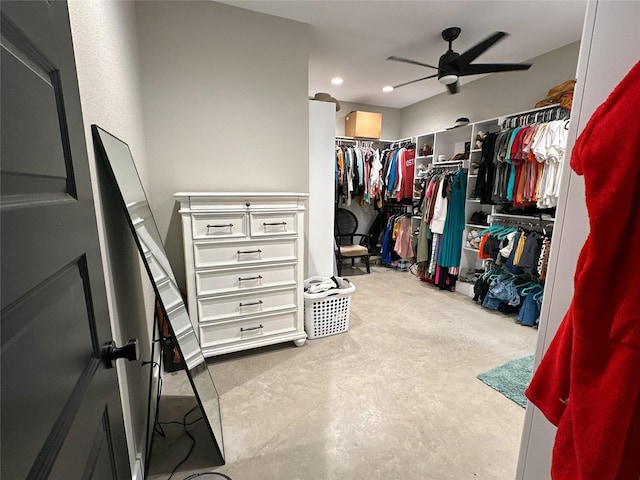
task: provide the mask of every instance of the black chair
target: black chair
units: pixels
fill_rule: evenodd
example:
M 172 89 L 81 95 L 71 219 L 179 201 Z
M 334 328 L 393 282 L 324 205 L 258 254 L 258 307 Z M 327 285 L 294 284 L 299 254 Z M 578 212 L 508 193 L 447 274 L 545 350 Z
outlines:
M 355 264 L 355 258 L 363 258 L 366 266 L 366 272 L 370 274 L 370 234 L 365 234 L 357 233 L 358 225 L 357 217 L 349 210 L 338 208 L 335 214 L 335 220 L 334 233 L 336 244 L 336 255 L 338 275 L 341 275 L 342 260 L 347 259 L 351 259 L 353 267 Z M 354 243 L 354 237 L 360 238 L 359 242 Z

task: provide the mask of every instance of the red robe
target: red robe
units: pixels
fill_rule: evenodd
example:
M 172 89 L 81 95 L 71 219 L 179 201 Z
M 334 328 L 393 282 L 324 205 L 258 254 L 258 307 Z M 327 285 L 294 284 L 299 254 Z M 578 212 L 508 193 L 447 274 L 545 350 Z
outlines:
M 572 153 L 571 166 L 576 173 L 584 176 L 590 232 L 579 257 L 574 278 L 574 296 L 568 311 L 525 394 L 558 429 L 553 449 L 551 475 L 554 480 L 638 480 L 640 476 L 640 61 L 632 69 L 594 114 L 577 140 Z

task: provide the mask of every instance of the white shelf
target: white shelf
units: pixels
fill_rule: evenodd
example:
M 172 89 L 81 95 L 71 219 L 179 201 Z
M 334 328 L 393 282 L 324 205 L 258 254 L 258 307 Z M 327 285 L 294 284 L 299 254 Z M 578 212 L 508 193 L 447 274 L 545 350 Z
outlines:
M 468 283 L 467 282 L 457 281 L 456 284 L 456 292 L 473 298 L 475 296 L 474 289 L 474 284 Z
M 472 203 L 480 203 L 481 200 L 479 199 L 468 199 L 465 201 Z
M 471 178 L 475 178 L 479 176 L 476 174 L 469 174 L 468 177 Z
M 463 245 L 463 250 L 469 251 L 477 253 L 479 252 L 479 249 L 475 249 L 470 247 L 464 246 Z
M 470 152 L 473 153 L 478 153 L 482 152 L 482 149 L 471 149 Z
M 467 223 L 467 224 L 464 225 L 467 227 L 469 227 L 483 229 L 489 228 L 489 225 L 483 225 Z

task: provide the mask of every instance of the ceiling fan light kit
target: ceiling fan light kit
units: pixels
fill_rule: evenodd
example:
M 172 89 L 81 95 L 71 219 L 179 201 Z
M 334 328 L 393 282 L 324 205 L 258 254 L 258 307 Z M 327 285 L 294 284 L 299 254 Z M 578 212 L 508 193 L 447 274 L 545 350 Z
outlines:
M 445 74 L 447 75 L 443 75 L 438 78 L 439 83 L 446 85 L 452 84 L 458 81 L 458 76 L 454 74 Z
M 393 87 L 397 88 L 424 80 L 437 77 L 439 83 L 446 85 L 451 95 L 458 92 L 458 77 L 465 76 L 502 72 L 524 70 L 530 69 L 530 64 L 505 63 L 483 64 L 475 64 L 471 63 L 479 56 L 508 34 L 504 32 L 496 32 L 475 45 L 461 54 L 452 50 L 452 42 L 457 39 L 461 32 L 460 27 L 449 27 L 442 31 L 441 36 L 449 45 L 448 51 L 441 56 L 438 63 L 438 67 L 418 61 L 396 56 L 391 56 L 386 59 L 435 69 L 438 73 L 400 84 Z

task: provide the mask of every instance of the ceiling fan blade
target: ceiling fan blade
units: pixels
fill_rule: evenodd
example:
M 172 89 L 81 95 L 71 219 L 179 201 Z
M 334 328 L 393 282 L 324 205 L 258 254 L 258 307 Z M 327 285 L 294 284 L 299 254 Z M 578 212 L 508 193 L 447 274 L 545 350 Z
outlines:
M 457 93 L 458 89 L 458 83 L 456 80 L 456 82 L 449 84 L 447 84 L 447 87 L 451 95 Z
M 407 85 L 418 82 L 428 79 L 432 78 L 437 77 L 438 74 L 434 74 L 429 76 L 407 82 L 394 86 L 393 87 L 394 89 Z
M 394 56 L 390 56 L 385 60 L 390 60 L 400 62 L 412 64 L 425 67 L 432 68 L 437 70 L 439 68 L 434 66 L 424 63 L 409 59 L 401 57 Z
M 460 76 L 464 76 L 500 72 L 526 70 L 530 68 L 532 64 L 517 64 L 499 63 L 497 64 L 473 64 L 465 66 L 458 74 Z
M 496 32 L 486 38 L 460 55 L 454 62 L 461 69 L 463 69 L 485 51 L 508 34 L 504 32 Z

